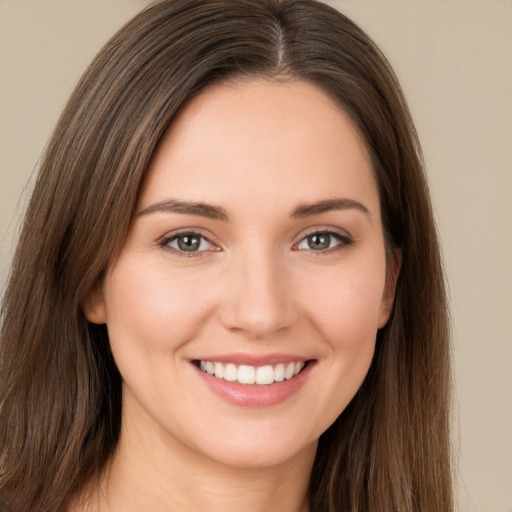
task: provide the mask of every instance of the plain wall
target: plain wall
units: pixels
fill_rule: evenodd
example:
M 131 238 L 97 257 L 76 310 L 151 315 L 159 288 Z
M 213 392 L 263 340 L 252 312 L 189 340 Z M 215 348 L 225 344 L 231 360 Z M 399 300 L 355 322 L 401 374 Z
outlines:
M 457 0 L 421 1 L 341 0 L 329 2 L 354 18 L 380 45 L 396 70 L 410 104 L 423 145 L 446 263 L 452 309 L 455 383 L 454 429 L 461 512 L 512 512 L 512 256 L 512 2 L 508 0 Z M 82 71 L 109 36 L 148 2 L 143 0 L 0 0 L 0 291 L 4 285 L 18 223 L 28 195 L 22 193 L 65 102 Z

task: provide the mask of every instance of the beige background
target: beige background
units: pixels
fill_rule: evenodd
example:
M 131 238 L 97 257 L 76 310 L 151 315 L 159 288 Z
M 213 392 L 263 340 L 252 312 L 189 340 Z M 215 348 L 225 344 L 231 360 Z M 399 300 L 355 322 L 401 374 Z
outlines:
M 410 103 L 424 147 L 444 251 L 451 298 L 454 333 L 455 399 L 454 426 L 461 512 L 512 512 L 512 236 L 512 2 L 508 0 L 426 0 L 420 1 L 340 0 L 331 2 L 358 21 L 382 47 L 396 69 Z M 0 290 L 5 282 L 9 257 L 27 194 L 22 193 L 62 107 L 78 77 L 108 36 L 133 14 L 149 2 L 142 0 L 0 0 Z

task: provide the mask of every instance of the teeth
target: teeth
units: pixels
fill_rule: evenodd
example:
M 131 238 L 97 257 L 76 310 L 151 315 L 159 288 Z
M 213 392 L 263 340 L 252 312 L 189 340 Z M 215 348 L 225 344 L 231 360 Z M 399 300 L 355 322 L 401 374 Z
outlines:
M 220 363 L 214 363 L 214 370 L 215 377 L 220 378 L 224 378 L 224 365 L 223 365 Z
M 257 367 L 246 365 L 237 366 L 231 363 L 225 364 L 218 362 L 205 361 L 201 360 L 199 366 L 202 371 L 221 379 L 228 381 L 237 381 L 241 384 L 252 385 L 252 384 L 263 385 L 269 385 L 275 382 L 279 382 L 290 379 L 297 375 L 301 372 L 305 365 L 303 361 L 299 362 L 281 363 L 274 366 L 268 365 Z
M 285 379 L 287 379 L 287 380 L 293 377 L 294 369 L 294 363 L 290 363 L 286 366 L 285 371 Z
M 238 382 L 242 384 L 254 384 L 256 381 L 256 371 L 255 367 L 245 365 L 241 365 L 238 369 Z
M 206 362 L 206 372 L 212 375 L 215 373 L 215 367 L 214 363 L 210 362 Z
M 231 381 L 236 381 L 238 377 L 238 371 L 237 367 L 233 364 L 228 364 L 225 366 L 224 375 L 224 380 Z
M 274 380 L 278 382 L 283 381 L 285 377 L 285 365 L 283 364 L 279 364 L 275 367 L 274 372 Z
M 274 372 L 274 368 L 271 366 L 265 366 L 256 368 L 256 383 L 261 384 L 272 384 L 275 379 Z

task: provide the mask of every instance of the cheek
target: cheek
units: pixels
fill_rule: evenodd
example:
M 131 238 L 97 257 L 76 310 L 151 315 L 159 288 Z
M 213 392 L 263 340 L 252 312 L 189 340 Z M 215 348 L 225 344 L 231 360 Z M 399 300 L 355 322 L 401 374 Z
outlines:
M 324 275 L 318 275 L 315 287 L 310 288 L 304 303 L 309 322 L 314 325 L 322 344 L 320 362 L 324 361 L 322 373 L 331 377 L 324 382 L 326 400 L 320 404 L 323 411 L 328 411 L 327 421 L 321 425 L 325 430 L 347 406 L 357 392 L 365 378 L 373 358 L 385 280 L 385 258 L 381 260 L 373 259 L 367 264 L 362 261 L 355 264 L 337 268 Z
M 140 350 L 144 349 L 162 351 L 177 347 L 183 342 L 193 337 L 201 324 L 201 317 L 208 313 L 208 298 L 197 289 L 198 285 L 197 280 L 194 276 L 173 276 L 165 266 L 154 265 L 151 269 L 135 265 L 124 265 L 120 261 L 107 280 L 106 297 L 107 321 L 112 347 L 122 343 L 124 348 L 129 344 L 138 346 Z
M 385 264 L 377 260 L 367 264 L 362 263 L 339 268 L 323 274 L 318 274 L 314 286 L 303 292 L 305 307 L 309 316 L 331 345 L 348 350 L 356 350 L 366 341 L 374 343 L 379 323 L 385 280 Z

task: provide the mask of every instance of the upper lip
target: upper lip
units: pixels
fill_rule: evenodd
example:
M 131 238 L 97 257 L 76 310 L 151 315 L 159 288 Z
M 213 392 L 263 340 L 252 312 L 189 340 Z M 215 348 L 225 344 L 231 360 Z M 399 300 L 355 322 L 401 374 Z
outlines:
M 233 354 L 227 354 L 203 356 L 192 359 L 192 361 L 208 361 L 229 364 L 254 366 L 256 367 L 270 365 L 276 365 L 281 363 L 300 362 L 305 362 L 311 359 L 310 358 L 294 354 L 276 353 L 263 355 L 261 354 L 245 354 L 235 353 Z

